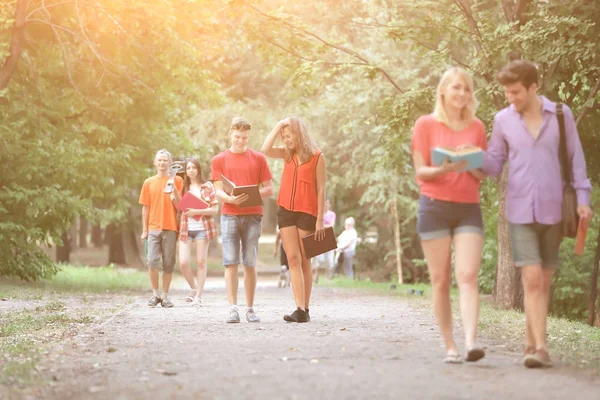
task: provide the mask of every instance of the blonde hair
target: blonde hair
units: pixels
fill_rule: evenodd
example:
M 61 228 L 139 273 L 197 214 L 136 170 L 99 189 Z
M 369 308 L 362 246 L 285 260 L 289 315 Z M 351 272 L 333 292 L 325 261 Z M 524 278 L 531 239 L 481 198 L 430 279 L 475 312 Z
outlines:
M 317 148 L 314 142 L 308 133 L 308 131 L 303 121 L 299 117 L 293 116 L 289 116 L 289 124 L 285 126 L 289 129 L 291 133 L 295 135 L 296 140 L 296 144 L 293 154 L 289 149 L 285 148 L 285 160 L 289 162 L 295 153 L 301 160 L 307 160 L 314 156 Z
M 469 123 L 475 118 L 475 115 L 478 104 L 474 94 L 474 86 L 472 78 L 466 70 L 460 67 L 452 67 L 443 74 L 437 87 L 436 94 L 436 100 L 433 114 L 435 119 L 447 125 L 449 124 L 448 118 L 444 102 L 443 93 L 448 85 L 450 84 L 451 80 L 458 76 L 464 80 L 471 94 L 471 98 L 461 113 L 461 119 Z
M 156 160 L 159 156 L 163 156 L 163 155 L 168 157 L 169 163 L 172 163 L 172 156 L 170 152 L 165 149 L 159 149 L 155 155 L 154 159 L 156 162 Z

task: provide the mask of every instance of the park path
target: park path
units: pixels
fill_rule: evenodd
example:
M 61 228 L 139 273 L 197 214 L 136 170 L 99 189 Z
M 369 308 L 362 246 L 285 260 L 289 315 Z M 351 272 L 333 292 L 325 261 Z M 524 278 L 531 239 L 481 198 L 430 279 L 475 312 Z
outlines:
M 600 379 L 565 367 L 543 370 L 525 370 L 520 363 L 520 354 L 507 352 L 501 344 L 483 340 L 488 349 L 487 357 L 476 364 L 446 365 L 441 362 L 443 354 L 440 337 L 428 310 L 413 307 L 408 299 L 373 295 L 357 290 L 316 287 L 311 312 L 312 323 L 290 324 L 282 321 L 282 314 L 293 310 L 291 289 L 277 289 L 275 281 L 262 280 L 257 291 L 255 309 L 262 319 L 260 323 L 225 324 L 228 308 L 222 279 L 209 279 L 202 307 L 194 308 L 183 302 L 183 286 L 173 292 L 175 307 L 171 309 L 147 308 L 145 294 L 131 298 L 132 302 L 112 318 L 87 329 L 68 341 L 46 362 L 48 383 L 37 392 L 44 399 L 311 399 L 389 399 L 410 398 L 433 399 L 600 399 Z M 240 300 L 244 291 L 240 286 Z

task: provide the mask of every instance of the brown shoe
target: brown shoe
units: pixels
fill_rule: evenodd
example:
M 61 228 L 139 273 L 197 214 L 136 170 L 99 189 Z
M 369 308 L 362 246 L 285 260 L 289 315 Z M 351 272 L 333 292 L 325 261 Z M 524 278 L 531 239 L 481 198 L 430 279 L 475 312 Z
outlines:
M 552 362 L 546 350 L 541 349 L 534 352 L 536 353 L 526 355 L 524 359 L 524 365 L 528 368 L 548 368 L 552 367 Z

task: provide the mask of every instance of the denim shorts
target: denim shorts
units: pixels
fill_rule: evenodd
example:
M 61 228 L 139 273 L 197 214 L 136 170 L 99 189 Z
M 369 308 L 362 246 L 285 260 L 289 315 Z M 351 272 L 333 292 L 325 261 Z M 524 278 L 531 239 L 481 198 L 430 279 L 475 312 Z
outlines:
M 261 235 L 262 227 L 262 216 L 257 214 L 250 215 L 221 215 L 221 231 L 223 258 L 223 265 L 226 266 L 240 265 L 240 249 L 241 251 L 241 262 L 244 266 L 251 267 L 255 267 L 256 263 L 258 248 L 258 242 Z
M 422 240 L 429 240 L 452 236 L 458 233 L 477 233 L 483 236 L 484 234 L 481 209 L 479 203 L 460 203 L 433 199 L 421 194 L 419 201 L 419 205 L 417 227 L 417 232 Z
M 191 231 L 188 231 L 188 241 L 191 240 L 196 240 L 207 239 L 206 231 L 204 230 L 195 230 Z
M 541 265 L 545 268 L 558 268 L 559 264 L 559 251 L 562 238 L 562 224 L 560 223 L 549 225 L 537 223 L 523 224 L 517 224 L 509 223 L 509 234 L 513 259 L 515 266 L 520 267 L 531 265 Z

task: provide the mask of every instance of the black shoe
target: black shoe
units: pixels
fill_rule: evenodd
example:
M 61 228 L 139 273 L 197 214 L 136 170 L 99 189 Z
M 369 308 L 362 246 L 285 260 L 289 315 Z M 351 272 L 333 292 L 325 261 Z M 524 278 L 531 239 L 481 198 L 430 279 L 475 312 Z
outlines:
M 310 318 L 309 309 L 307 308 L 306 310 L 307 322 L 310 322 Z
M 307 315 L 306 311 L 304 311 L 299 308 L 298 308 L 290 315 L 284 315 L 284 320 L 288 322 L 292 322 L 303 323 L 308 322 Z

